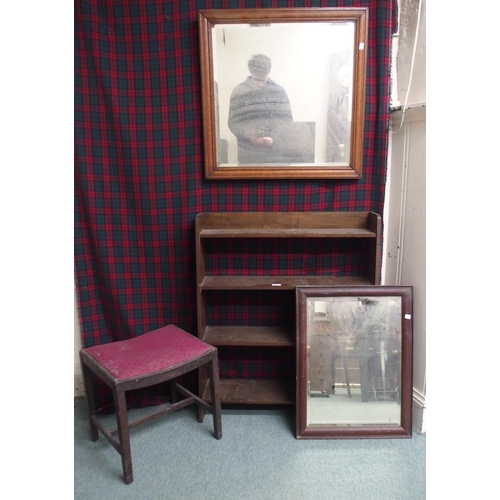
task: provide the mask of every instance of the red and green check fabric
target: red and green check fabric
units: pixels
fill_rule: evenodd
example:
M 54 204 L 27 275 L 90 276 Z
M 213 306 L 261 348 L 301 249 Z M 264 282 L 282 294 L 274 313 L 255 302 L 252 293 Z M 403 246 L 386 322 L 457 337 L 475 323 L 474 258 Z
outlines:
M 383 213 L 388 147 L 391 49 L 391 34 L 396 29 L 397 0 L 314 1 L 284 0 L 185 0 L 179 1 L 139 0 L 75 0 L 75 226 L 75 272 L 82 337 L 84 347 L 131 338 L 172 323 L 196 335 L 196 280 L 194 238 L 194 218 L 198 212 L 267 211 L 372 211 Z M 198 10 L 228 8 L 332 7 L 369 7 L 369 30 L 364 137 L 363 177 L 359 180 L 267 180 L 209 181 L 204 179 L 198 23 Z M 327 264 L 338 268 L 359 265 L 342 253 Z M 275 373 L 271 359 L 265 361 L 262 373 Z M 299 257 L 294 265 L 303 266 Z M 320 264 L 308 261 L 313 268 Z M 156 397 L 147 394 L 145 401 Z

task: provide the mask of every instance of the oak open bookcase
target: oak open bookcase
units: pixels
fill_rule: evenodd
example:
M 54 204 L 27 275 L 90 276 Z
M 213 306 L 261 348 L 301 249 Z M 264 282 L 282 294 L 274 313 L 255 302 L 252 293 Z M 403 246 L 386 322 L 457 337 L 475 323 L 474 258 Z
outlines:
M 296 329 L 295 290 L 297 286 L 380 285 L 381 241 L 381 216 L 373 212 L 262 212 L 210 213 L 197 214 L 195 221 L 197 290 L 198 337 L 218 348 L 219 354 L 221 403 L 230 404 L 296 404 Z M 210 394 L 205 373 L 200 369 L 199 392 L 205 400 L 210 401 Z M 232 358 L 241 355 L 245 358 L 243 364 Z M 278 367 L 268 368 L 276 359 Z M 247 359 L 248 352 L 257 359 Z M 251 367 L 238 370 L 242 366 Z

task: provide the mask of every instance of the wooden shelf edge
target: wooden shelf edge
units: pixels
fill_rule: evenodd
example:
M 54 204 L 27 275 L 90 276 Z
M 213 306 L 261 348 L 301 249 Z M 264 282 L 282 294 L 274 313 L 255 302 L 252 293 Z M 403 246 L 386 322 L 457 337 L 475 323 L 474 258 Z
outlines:
M 199 286 L 201 290 L 214 290 L 218 289 L 223 290 L 277 290 L 292 290 L 299 286 L 353 286 L 374 285 L 371 281 L 365 277 L 349 276 L 344 276 L 340 277 L 336 276 L 205 276 Z
M 295 347 L 295 332 L 282 327 L 223 326 L 208 326 L 205 330 L 202 340 L 214 346 L 252 346 L 275 347 Z
M 294 238 L 376 238 L 376 233 L 369 229 L 362 228 L 308 229 L 246 229 L 201 229 L 199 234 L 200 238 Z
M 295 404 L 295 381 L 280 379 L 250 379 L 234 378 L 232 379 L 220 378 L 220 393 L 221 403 L 232 404 L 265 405 L 286 405 Z M 202 395 L 203 399 L 209 402 L 211 401 L 208 382 Z

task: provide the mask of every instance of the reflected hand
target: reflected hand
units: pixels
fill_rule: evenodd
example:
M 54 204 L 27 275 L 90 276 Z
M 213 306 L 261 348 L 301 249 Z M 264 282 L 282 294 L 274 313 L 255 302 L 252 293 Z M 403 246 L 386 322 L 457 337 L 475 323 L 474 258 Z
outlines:
M 269 136 L 263 136 L 265 137 L 253 138 L 252 139 L 252 143 L 255 145 L 268 146 L 272 146 L 274 141 L 273 142 L 273 138 Z

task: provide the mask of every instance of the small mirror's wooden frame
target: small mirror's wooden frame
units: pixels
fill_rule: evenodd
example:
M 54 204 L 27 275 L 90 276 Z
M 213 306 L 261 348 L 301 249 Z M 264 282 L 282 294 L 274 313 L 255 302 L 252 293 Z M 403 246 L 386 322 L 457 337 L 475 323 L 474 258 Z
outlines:
M 204 146 L 205 178 L 214 180 L 245 179 L 359 179 L 362 174 L 366 65 L 368 14 L 368 8 L 270 8 L 266 9 L 233 9 L 203 10 L 199 11 L 199 20 Z M 304 156 L 298 163 L 291 163 L 289 158 L 281 164 L 279 161 L 274 163 L 262 162 L 242 165 L 241 163 L 226 164 L 222 158 L 223 146 L 218 139 L 219 124 L 217 81 L 225 76 L 214 74 L 214 29 L 219 25 L 265 26 L 274 23 L 302 23 L 345 24 L 354 23 L 354 34 L 352 46 L 352 67 L 347 68 L 351 76 L 349 96 L 350 130 L 346 132 L 348 141 L 346 155 L 347 161 L 341 161 L 337 158 L 328 162 L 328 157 L 323 161 Z M 298 125 L 312 125 L 313 133 L 325 135 L 326 131 L 313 131 L 316 124 L 305 121 Z M 285 46 L 290 41 L 284 36 L 278 41 Z M 313 83 L 309 86 L 311 94 L 318 91 Z M 291 60 L 285 64 L 291 67 L 295 62 Z M 320 111 L 328 113 L 326 109 Z
M 410 438 L 412 433 L 412 286 L 367 286 L 337 287 L 298 287 L 296 291 L 297 313 L 297 336 L 296 437 L 315 439 L 375 438 Z M 376 419 L 366 422 L 345 423 L 347 407 L 336 407 L 335 414 L 343 414 L 337 423 L 329 416 L 335 413 L 328 407 L 329 414 L 318 417 L 316 406 L 314 418 L 308 417 L 308 400 L 313 396 L 311 381 L 313 377 L 317 379 L 316 366 L 312 368 L 314 354 L 307 351 L 316 348 L 312 344 L 308 325 L 313 325 L 317 315 L 326 314 L 326 305 L 330 301 L 341 300 L 345 298 L 350 298 L 363 303 L 375 303 L 383 297 L 388 304 L 400 304 L 400 326 L 394 330 L 398 332 L 398 350 L 390 351 L 399 361 L 399 372 L 398 377 L 400 385 L 397 391 L 396 400 L 400 407 L 398 418 L 399 422 L 383 423 Z M 369 405 L 374 403 L 372 397 L 363 399 L 363 384 L 360 386 L 359 405 Z M 320 335 L 322 347 L 326 350 L 321 355 L 321 362 L 327 364 L 326 335 Z M 336 404 L 335 383 L 333 390 L 327 395 L 315 393 Z M 314 304 L 314 321 L 308 322 L 311 317 L 311 308 Z M 324 311 L 316 312 L 316 304 L 325 307 Z M 360 347 L 358 358 L 361 371 L 362 364 Z M 351 389 L 343 389 L 351 399 Z M 381 332 L 373 329 L 373 325 L 367 325 L 372 331 Z M 348 368 L 344 365 L 344 373 Z M 321 384 L 326 379 L 321 378 Z M 361 381 L 363 376 L 360 371 Z

